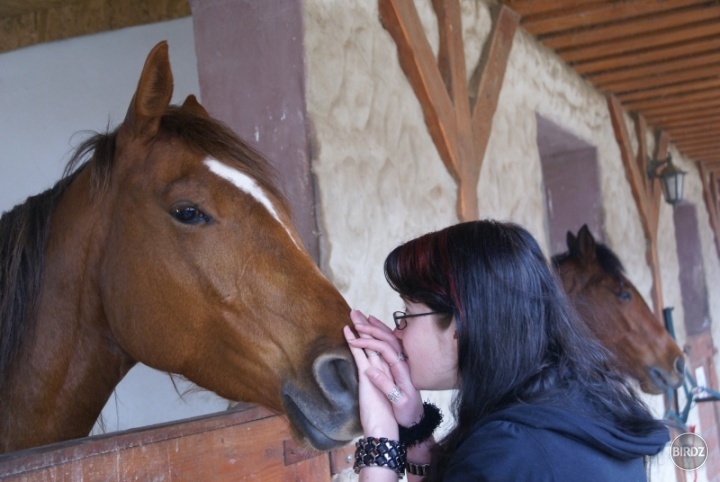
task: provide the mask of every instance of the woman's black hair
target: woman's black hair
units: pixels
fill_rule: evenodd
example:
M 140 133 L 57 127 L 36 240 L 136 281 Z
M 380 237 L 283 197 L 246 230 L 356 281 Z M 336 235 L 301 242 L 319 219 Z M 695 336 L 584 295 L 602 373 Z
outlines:
M 426 480 L 442 480 L 444 470 L 454 452 L 483 417 L 519 402 L 565 404 L 571 392 L 581 392 L 583 398 L 591 401 L 601 415 L 628 433 L 643 435 L 656 430 L 659 424 L 621 375 L 613 369 L 612 355 L 593 337 L 574 311 L 536 241 L 525 229 L 515 224 L 486 220 L 458 224 L 414 239 L 393 250 L 385 260 L 385 274 L 390 286 L 406 299 L 426 304 L 431 310 L 452 314 L 456 322 L 458 345 L 458 390 L 452 405 L 456 426 L 433 450 L 431 474 Z

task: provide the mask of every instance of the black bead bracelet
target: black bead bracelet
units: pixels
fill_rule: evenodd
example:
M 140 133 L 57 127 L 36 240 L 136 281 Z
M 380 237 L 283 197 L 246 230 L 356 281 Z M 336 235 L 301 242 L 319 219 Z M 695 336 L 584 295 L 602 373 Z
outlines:
M 356 444 L 354 471 L 357 475 L 362 468 L 375 466 L 387 468 L 395 471 L 401 479 L 404 477 L 406 465 L 406 447 L 400 442 L 382 437 L 382 438 L 367 437 L 359 439 Z

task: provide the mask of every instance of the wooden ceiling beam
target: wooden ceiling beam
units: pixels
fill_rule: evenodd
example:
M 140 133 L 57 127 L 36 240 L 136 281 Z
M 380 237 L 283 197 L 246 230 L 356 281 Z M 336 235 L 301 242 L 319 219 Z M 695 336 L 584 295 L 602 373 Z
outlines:
M 689 119 L 683 120 L 664 122 L 665 127 L 674 131 L 682 131 L 687 129 L 701 127 L 713 123 L 720 122 L 720 111 L 701 113 Z
M 643 113 L 648 116 L 659 117 L 666 115 L 671 115 L 686 112 L 696 113 L 700 109 L 704 109 L 706 110 L 711 108 L 720 109 L 720 96 L 716 95 L 708 98 L 697 100 L 692 100 L 687 102 L 675 103 L 671 105 L 656 107 L 647 107 L 642 110 Z
M 691 139 L 673 138 L 673 142 L 681 149 L 690 148 L 698 149 L 698 150 L 706 148 L 713 149 L 718 148 L 717 144 L 706 144 L 713 141 L 709 138 L 701 139 Z
M 661 75 L 678 71 L 695 68 L 709 64 L 716 64 L 720 63 L 720 51 L 716 50 L 712 50 L 707 52 L 701 52 L 696 55 L 686 55 L 682 57 L 666 59 L 648 64 L 640 65 L 629 65 L 619 69 L 596 73 L 587 74 L 585 77 L 596 85 L 601 86 L 605 85 L 611 82 L 625 81 L 645 78 L 649 76 Z
M 650 112 L 664 108 L 701 100 L 713 100 L 720 97 L 720 90 L 716 84 L 710 88 L 685 93 L 681 92 L 658 98 L 645 99 L 636 101 L 622 102 L 627 109 L 633 111 L 646 111 Z M 715 80 L 720 84 L 720 79 Z
M 673 138 L 674 140 L 686 142 L 693 141 L 700 141 L 706 139 L 716 138 L 720 138 L 720 125 L 716 124 L 715 126 L 709 126 L 709 128 L 695 128 L 694 130 L 685 132 L 681 135 L 674 135 Z
M 660 47 L 666 48 L 680 42 L 685 42 L 709 36 L 717 36 L 720 31 L 720 23 L 716 20 L 710 20 L 687 25 L 661 33 L 663 34 L 653 33 L 639 35 L 629 38 L 624 38 L 571 48 L 556 51 L 567 62 L 588 61 L 625 53 L 629 51 L 640 51 Z
M 714 121 L 716 122 L 705 125 L 697 125 L 680 129 L 670 127 L 668 130 L 673 139 L 694 139 L 694 137 L 699 132 L 703 134 L 707 132 L 710 135 L 715 135 L 720 136 L 720 121 Z
M 530 18 L 522 22 L 523 27 L 532 34 L 538 36 L 606 23 L 616 22 L 618 19 L 627 20 L 669 10 L 675 10 L 682 7 L 706 3 L 707 0 L 674 0 L 670 2 L 659 2 L 655 0 L 642 0 L 633 2 L 606 3 L 591 9 L 586 7 L 573 11 L 557 12 L 553 15 L 542 18 Z
M 665 128 L 670 128 L 665 126 L 671 126 L 675 122 L 684 121 L 701 117 L 709 117 L 718 113 L 718 107 L 710 107 L 704 106 L 694 111 L 690 110 L 670 114 L 658 115 L 648 115 L 648 119 L 651 121 L 651 125 L 662 126 Z
M 704 79 L 697 81 L 684 83 L 677 85 L 666 86 L 650 89 L 635 91 L 628 93 L 617 94 L 618 98 L 625 104 L 633 101 L 637 101 L 653 99 L 670 98 L 680 95 L 693 92 L 697 92 L 709 89 L 720 89 L 720 76 L 717 77 Z
M 668 73 L 664 75 L 656 75 L 634 80 L 611 82 L 597 87 L 605 90 L 609 90 L 619 94 L 662 87 L 696 81 L 702 79 L 706 80 L 708 79 L 717 78 L 720 73 L 720 63 L 712 65 L 707 65 Z
M 612 22 L 599 25 L 595 24 L 580 30 L 555 33 L 539 36 L 543 44 L 560 52 L 576 49 L 582 46 L 594 46 L 616 42 L 630 42 L 654 41 L 659 38 L 700 23 L 720 20 L 720 7 L 710 9 L 705 6 L 691 6 L 683 8 L 673 8 L 671 11 L 653 15 L 651 10 L 646 16 L 626 20 L 617 18 Z M 681 2 L 664 2 L 665 8 L 672 8 Z M 664 4 L 655 2 L 656 6 Z
M 541 18 L 547 15 L 560 15 L 572 11 L 586 10 L 599 7 L 607 3 L 607 0 L 576 0 L 571 3 L 564 0 L 504 0 L 504 3 L 522 17 L 531 19 L 537 16 Z
M 635 50 L 623 52 L 617 54 L 595 59 L 590 58 L 578 60 L 570 63 L 579 74 L 583 75 L 609 71 L 614 71 L 671 59 L 681 58 L 720 49 L 720 36 L 715 33 L 707 36 L 668 46 L 640 51 Z
M 715 65 L 710 65 L 700 68 L 689 70 L 684 70 L 666 75 L 659 76 L 652 76 L 636 80 L 621 82 L 614 82 L 598 88 L 602 90 L 608 90 L 618 95 L 629 94 L 636 92 L 650 92 L 654 89 L 661 89 L 666 87 L 679 86 L 683 85 L 689 82 L 696 82 L 700 80 L 708 80 L 718 78 L 718 72 L 720 72 L 720 64 Z
M 705 147 L 701 148 L 697 148 L 692 146 L 687 146 L 683 147 L 679 146 L 679 149 L 684 153 L 694 158 L 699 159 L 720 159 L 720 149 L 716 148 L 709 148 Z
M 693 140 L 687 141 L 680 139 L 676 140 L 677 144 L 685 146 L 689 148 L 701 150 L 704 149 L 720 149 L 720 137 L 716 137 L 712 138 L 697 140 Z

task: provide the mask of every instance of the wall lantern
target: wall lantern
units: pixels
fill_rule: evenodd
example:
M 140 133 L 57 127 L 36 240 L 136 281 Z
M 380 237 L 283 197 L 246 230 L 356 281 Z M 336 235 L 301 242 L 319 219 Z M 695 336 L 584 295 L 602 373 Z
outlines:
M 647 174 L 651 182 L 655 177 L 659 178 L 665 200 L 669 204 L 675 205 L 682 201 L 683 197 L 684 179 L 686 172 L 681 170 L 674 165 L 670 153 L 665 160 L 648 159 Z M 665 168 L 658 172 L 663 165 Z

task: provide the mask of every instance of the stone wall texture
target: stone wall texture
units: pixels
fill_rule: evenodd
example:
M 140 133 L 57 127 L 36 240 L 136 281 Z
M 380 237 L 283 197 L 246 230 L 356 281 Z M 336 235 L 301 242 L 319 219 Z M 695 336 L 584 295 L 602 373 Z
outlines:
M 396 45 L 380 23 L 375 0 L 306 0 L 304 13 L 308 80 L 308 111 L 314 126 L 312 161 L 318 187 L 318 209 L 323 268 L 354 307 L 389 321 L 391 312 L 402 306 L 399 299 L 387 286 L 381 270 L 385 255 L 396 245 L 422 233 L 456 223 L 456 187 L 441 160 L 428 133 L 419 104 L 398 63 Z M 520 28 L 515 36 L 478 187 L 481 217 L 515 221 L 529 228 L 547 252 L 549 242 L 543 196 L 541 167 L 536 138 L 536 113 L 544 116 L 597 148 L 606 242 L 623 261 L 628 276 L 650 304 L 651 274 L 645 258 L 646 243 L 635 202 L 623 168 L 605 97 Z M 717 321 L 720 316 L 720 298 L 712 295 L 720 280 L 720 269 L 696 165 L 671 146 L 674 161 L 687 172 L 686 200 L 697 206 L 705 274 L 710 293 L 711 317 Z M 674 320 L 681 347 L 685 340 L 672 207 L 664 202 L 660 212 L 658 243 L 665 306 L 674 306 Z M 492 23 L 488 4 L 480 0 L 461 1 L 468 76 L 473 72 Z M 437 51 L 437 23 L 429 0 L 415 0 L 431 46 Z M 675 480 L 675 469 L 666 453 L 654 460 L 651 467 L 653 481 Z M 662 397 L 647 397 L 647 402 L 660 417 L 663 413 Z M 428 397 L 448 407 L 451 393 L 427 393 Z M 625 117 L 632 137 L 634 132 L 632 118 Z M 652 153 L 653 135 L 648 130 L 648 141 Z M 720 334 L 716 322 L 713 326 L 715 340 Z M 701 469 L 698 480 L 705 480 Z

